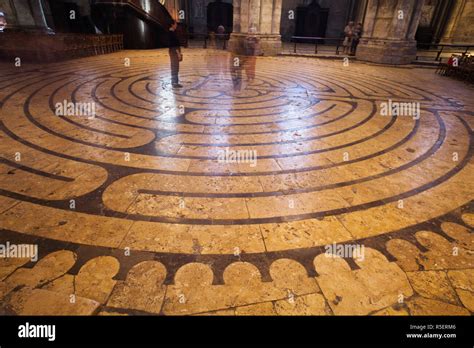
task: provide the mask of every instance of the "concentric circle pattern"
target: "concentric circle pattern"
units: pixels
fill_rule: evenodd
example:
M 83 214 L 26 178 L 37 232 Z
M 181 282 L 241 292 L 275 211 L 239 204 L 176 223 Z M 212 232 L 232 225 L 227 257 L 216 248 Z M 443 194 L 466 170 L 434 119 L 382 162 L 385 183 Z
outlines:
M 381 271 L 385 278 L 399 279 L 406 272 L 415 272 L 407 262 L 405 243 L 416 249 L 432 238 L 445 238 L 444 242 L 463 241 L 463 248 L 471 251 L 462 268 L 472 268 L 472 228 L 469 224 L 474 194 L 472 89 L 454 81 L 441 80 L 429 70 L 393 68 L 301 58 L 256 58 L 234 57 L 223 51 L 187 50 L 180 74 L 182 89 L 170 88 L 169 58 L 165 51 L 129 52 L 47 66 L 26 66 L 13 70 L 3 65 L 0 80 L 0 204 L 0 226 L 4 240 L 39 242 L 42 257 L 71 257 L 51 254 L 71 252 L 73 260 L 62 281 L 110 267 L 118 270 L 102 277 L 121 281 L 120 286 L 135 289 L 148 280 L 139 274 L 153 274 L 170 287 L 168 294 L 180 294 L 192 273 L 203 284 L 233 288 L 232 281 L 259 273 L 258 296 L 270 297 L 228 304 L 223 293 L 215 306 L 197 298 L 180 307 L 180 301 L 164 301 L 164 307 L 132 306 L 121 296 L 129 291 L 115 287 L 112 300 L 85 293 L 80 296 L 116 308 L 175 314 L 201 313 L 274 300 L 271 314 L 283 314 L 289 311 L 280 292 L 283 273 L 294 274 L 289 284 L 300 284 L 303 289 L 292 289 L 292 294 L 301 295 L 307 308 L 323 308 L 319 314 L 351 314 L 351 293 L 347 304 L 328 304 L 333 293 L 331 272 L 341 266 L 339 275 L 347 273 L 349 283 L 355 263 L 327 265 L 328 260 L 320 257 L 325 245 L 336 243 L 361 243 L 367 246 L 367 272 L 376 272 L 379 264 L 387 264 Z M 400 102 L 420 110 L 420 114 L 394 117 L 384 113 L 384 107 Z M 77 108 L 67 115 L 57 115 L 58 105 L 71 105 L 91 105 L 93 113 L 79 115 Z M 380 310 L 396 302 L 396 290 L 384 306 L 363 305 L 357 315 Z M 414 284 L 400 285 L 407 296 L 419 293 Z M 318 276 L 315 290 L 307 290 L 305 283 Z M 440 225 L 443 217 L 454 216 L 451 225 Z M 57 291 L 59 284 L 54 284 L 41 291 Z M 429 307 L 423 300 L 412 308 Z M 235 290 L 217 290 L 227 294 Z M 462 305 L 457 299 L 451 306 Z

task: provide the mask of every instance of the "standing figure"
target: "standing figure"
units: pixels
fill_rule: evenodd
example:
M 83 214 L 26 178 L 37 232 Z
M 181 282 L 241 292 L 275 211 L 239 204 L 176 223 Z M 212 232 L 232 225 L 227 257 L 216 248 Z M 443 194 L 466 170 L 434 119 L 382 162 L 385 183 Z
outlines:
M 179 82 L 179 65 L 183 58 L 181 51 L 180 43 L 177 36 L 176 32 L 177 26 L 177 22 L 173 22 L 169 30 L 169 52 L 171 64 L 171 72 L 172 78 L 171 82 L 173 88 L 182 88 L 182 86 Z
M 247 80 L 250 82 L 255 79 L 256 61 L 256 56 L 260 54 L 260 42 L 258 38 L 255 34 L 257 29 L 253 26 L 249 31 L 249 35 L 245 42 L 245 50 L 246 52 L 245 63 L 244 65 L 247 76 Z
M 220 49 L 226 49 L 226 35 L 225 28 L 223 25 L 219 25 L 217 29 L 217 40 L 218 44 L 217 48 Z
M 354 30 L 354 22 L 352 21 L 348 23 L 344 30 L 344 34 L 345 38 L 343 44 L 343 53 L 345 54 L 349 54 L 351 48 Z
M 351 45 L 351 55 L 355 55 L 356 53 L 357 47 L 359 43 L 362 36 L 363 31 L 362 27 L 363 29 L 362 23 L 359 22 L 355 27 L 353 33 L 353 37 Z
M 206 48 L 214 50 L 217 48 L 216 39 L 216 34 L 212 31 L 210 32 L 209 32 L 207 41 Z

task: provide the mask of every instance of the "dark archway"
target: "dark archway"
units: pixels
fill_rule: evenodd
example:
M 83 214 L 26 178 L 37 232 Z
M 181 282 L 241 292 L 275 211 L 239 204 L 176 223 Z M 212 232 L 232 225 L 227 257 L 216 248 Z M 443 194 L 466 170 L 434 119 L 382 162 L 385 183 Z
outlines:
M 53 21 L 52 25 L 56 32 L 65 33 L 87 33 L 92 34 L 96 32 L 90 16 L 82 12 L 80 7 L 76 3 L 59 0 L 48 0 L 48 3 Z
M 228 3 L 222 2 L 222 0 L 215 0 L 217 1 L 208 4 L 207 9 L 207 28 L 209 32 L 217 32 L 218 25 L 223 25 L 226 33 L 231 33 L 233 30 L 233 5 Z
M 296 20 L 295 36 L 318 37 L 325 37 L 329 13 L 329 9 L 322 8 L 315 0 L 310 5 L 306 6 L 301 6 L 297 7 Z

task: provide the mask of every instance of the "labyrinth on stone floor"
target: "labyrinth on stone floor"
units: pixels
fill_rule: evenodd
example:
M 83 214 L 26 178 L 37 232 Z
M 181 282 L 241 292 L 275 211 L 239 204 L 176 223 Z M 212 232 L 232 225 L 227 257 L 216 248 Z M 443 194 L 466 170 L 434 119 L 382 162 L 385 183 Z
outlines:
M 111 298 L 84 290 L 83 296 L 107 307 L 168 314 L 198 313 L 287 298 L 289 292 L 302 295 L 323 292 L 328 303 L 323 313 L 352 314 L 352 300 L 330 301 L 334 276 L 365 269 L 355 261 L 323 258 L 324 246 L 333 243 L 362 243 L 368 247 L 367 257 L 372 279 L 378 269 L 381 277 L 404 278 L 391 266 L 396 260 L 404 272 L 443 267 L 464 269 L 473 267 L 473 155 L 472 112 L 465 110 L 461 102 L 405 82 L 334 64 L 314 64 L 308 59 L 261 58 L 236 60 L 226 53 L 197 53 L 186 55 L 180 73 L 183 89 L 171 89 L 167 54 L 142 55 L 132 52 L 129 66 L 124 65 L 124 54 L 10 71 L 5 68 L 0 79 L 0 224 L 2 241 L 39 243 L 40 264 L 22 262 L 2 265 L 0 278 L 5 280 L 4 296 L 17 284 L 68 288 L 69 277 L 104 272 L 111 290 L 118 280 L 123 288 L 115 288 Z M 390 101 L 420 103 L 420 118 L 381 116 L 381 104 Z M 364 304 L 356 315 L 388 307 L 402 293 L 409 297 L 414 292 L 400 280 L 402 286 L 390 288 L 377 302 Z M 127 286 L 141 296 L 138 284 L 149 282 L 144 273 L 156 281 L 157 303 L 147 304 L 124 300 Z M 56 116 L 58 103 L 94 103 L 94 116 Z M 27 280 L 30 271 L 47 263 L 49 258 L 60 260 L 59 273 L 44 280 Z M 460 256 L 441 266 L 428 256 L 449 254 L 453 244 L 461 249 Z M 230 304 L 227 293 L 238 292 L 246 284 L 252 284 L 255 293 L 237 296 Z M 197 288 L 212 289 L 213 302 L 195 294 Z M 238 156 L 255 154 L 255 161 L 237 160 Z M 181 293 L 186 293 L 186 306 L 180 306 Z M 316 276 L 320 287 L 306 284 Z M 64 286 L 52 283 L 60 274 Z M 160 284 L 168 285 L 167 301 Z

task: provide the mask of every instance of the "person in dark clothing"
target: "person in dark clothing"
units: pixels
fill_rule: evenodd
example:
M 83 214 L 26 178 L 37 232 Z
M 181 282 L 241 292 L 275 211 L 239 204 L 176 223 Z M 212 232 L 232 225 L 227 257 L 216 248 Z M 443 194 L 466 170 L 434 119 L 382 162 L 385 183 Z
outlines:
M 243 61 L 243 57 L 235 54 L 231 54 L 230 56 L 231 60 L 230 60 L 229 64 L 233 86 L 235 91 L 241 91 L 242 87 L 242 77 Z
M 173 88 L 182 88 L 182 86 L 179 82 L 179 65 L 183 58 L 181 51 L 180 44 L 176 32 L 177 27 L 177 23 L 173 21 L 173 23 L 169 30 L 169 53 L 170 57 L 171 65 L 172 84 Z
M 355 27 L 353 33 L 353 39 L 351 45 L 351 55 L 355 55 L 356 53 L 357 47 L 359 43 L 362 36 L 363 31 L 363 27 L 362 23 L 358 23 Z

